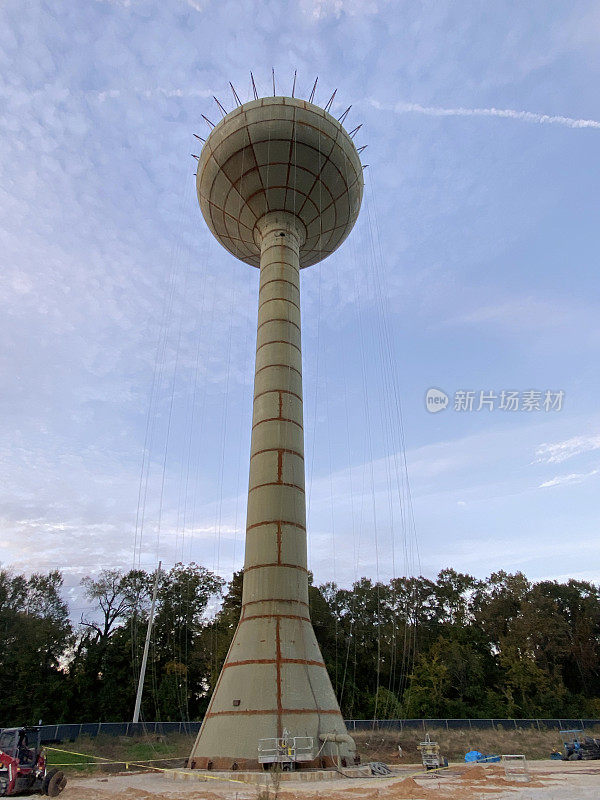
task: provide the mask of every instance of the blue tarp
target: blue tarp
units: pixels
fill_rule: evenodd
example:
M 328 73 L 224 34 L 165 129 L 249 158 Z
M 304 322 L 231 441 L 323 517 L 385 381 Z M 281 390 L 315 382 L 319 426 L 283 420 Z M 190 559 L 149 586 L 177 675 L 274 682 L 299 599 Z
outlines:
M 476 762 L 484 762 L 488 763 L 497 762 L 501 761 L 501 757 L 496 755 L 485 755 L 475 749 L 466 753 L 465 758 L 465 762 L 469 763 Z

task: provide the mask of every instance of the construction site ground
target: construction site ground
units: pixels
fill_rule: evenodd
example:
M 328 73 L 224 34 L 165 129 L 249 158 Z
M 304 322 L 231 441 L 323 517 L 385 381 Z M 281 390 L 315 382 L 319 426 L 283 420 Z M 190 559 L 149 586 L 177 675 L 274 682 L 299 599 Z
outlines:
M 395 800 L 501 800 L 595 800 L 600 797 L 600 761 L 567 762 L 545 761 L 528 762 L 529 780 L 507 779 L 502 764 L 455 764 L 439 773 L 422 774 L 419 765 L 394 767 L 394 775 L 388 778 L 362 778 L 321 781 L 286 781 L 279 784 L 266 774 L 261 784 L 240 782 L 221 780 L 176 780 L 171 773 L 127 773 L 81 777 L 69 776 L 69 784 L 61 795 L 62 800 L 288 800 L 369 800 L 376 798 Z

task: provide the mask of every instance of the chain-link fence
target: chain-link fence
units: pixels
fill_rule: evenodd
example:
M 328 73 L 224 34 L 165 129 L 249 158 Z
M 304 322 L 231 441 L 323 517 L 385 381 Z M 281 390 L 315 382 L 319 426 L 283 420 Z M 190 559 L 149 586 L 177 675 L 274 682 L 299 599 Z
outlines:
M 94 738 L 100 735 L 117 736 L 132 736 L 177 734 L 196 735 L 200 728 L 202 721 L 196 722 L 183 721 L 179 722 L 158 722 L 133 723 L 129 722 L 105 722 L 74 724 L 42 725 L 41 730 L 42 743 L 73 741 L 81 736 Z
M 409 730 L 448 729 L 498 729 L 502 730 L 523 729 L 557 729 L 561 730 L 570 729 L 583 729 L 592 727 L 600 724 L 600 719 L 564 718 L 534 718 L 520 719 L 516 718 L 492 719 L 468 719 L 431 718 L 427 719 L 379 720 L 345 720 L 349 732 L 366 730 L 397 731 Z
M 500 729 L 504 730 L 521 729 L 584 729 L 600 725 L 600 719 L 547 719 L 541 718 L 519 719 L 438 719 L 370 720 L 345 720 L 349 732 L 373 730 L 401 732 L 405 730 L 452 729 Z M 95 737 L 99 735 L 122 736 L 165 735 L 173 734 L 196 735 L 200 728 L 202 721 L 158 722 L 141 723 L 121 722 L 105 722 L 73 724 L 43 725 L 41 729 L 42 741 L 46 743 L 68 741 L 73 741 L 81 736 Z

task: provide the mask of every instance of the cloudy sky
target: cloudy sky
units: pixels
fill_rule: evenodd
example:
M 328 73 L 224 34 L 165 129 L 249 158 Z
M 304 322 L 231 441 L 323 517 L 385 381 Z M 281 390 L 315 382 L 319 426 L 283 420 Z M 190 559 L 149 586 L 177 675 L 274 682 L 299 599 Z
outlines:
M 303 341 L 310 565 L 319 581 L 420 572 L 431 577 L 447 565 L 483 577 L 498 569 L 523 570 L 529 577 L 600 579 L 597 539 L 600 477 L 598 206 L 600 123 L 600 6 L 597 2 L 302 0 L 292 3 L 219 0 L 4 0 L 0 8 L 1 375 L 0 561 L 19 570 L 62 568 L 76 615 L 83 602 L 75 588 L 82 575 L 104 568 L 193 559 L 226 576 L 242 564 L 258 272 L 236 261 L 211 239 L 196 205 L 192 157 L 208 129 L 201 117 L 220 118 L 212 94 L 232 109 L 231 80 L 243 100 L 250 98 L 250 69 L 264 95 L 270 92 L 273 66 L 279 94 L 288 94 L 297 69 L 297 95 L 307 97 L 318 74 L 316 101 L 324 105 L 337 87 L 332 111 L 338 116 L 352 103 L 346 126 L 362 125 L 355 142 L 368 145 L 365 202 L 354 233 L 333 257 L 303 273 Z M 429 387 L 446 393 L 449 406 L 432 415 L 424 403 Z M 517 392 L 521 409 L 500 409 L 502 392 Z M 522 410 L 527 391 L 540 392 L 540 409 Z M 460 392 L 471 392 L 472 410 L 454 410 Z M 547 391 L 562 399 L 561 408 L 543 408 Z

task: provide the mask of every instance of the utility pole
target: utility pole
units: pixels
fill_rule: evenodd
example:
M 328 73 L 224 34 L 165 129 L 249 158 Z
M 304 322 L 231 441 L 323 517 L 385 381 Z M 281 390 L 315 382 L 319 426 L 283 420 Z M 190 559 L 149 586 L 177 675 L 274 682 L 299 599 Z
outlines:
M 161 568 L 161 562 L 159 561 L 158 567 L 154 584 L 152 598 L 151 606 L 141 667 L 138 684 L 133 720 L 134 724 L 139 722 L 140 710 L 146 669 L 150 643 L 151 637 L 151 631 L 153 623 Z

